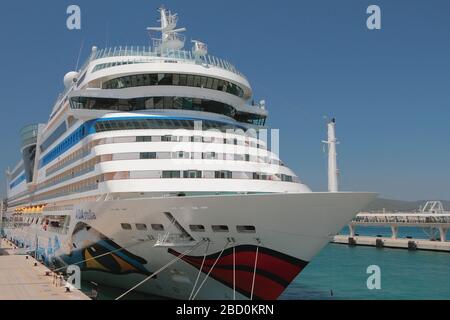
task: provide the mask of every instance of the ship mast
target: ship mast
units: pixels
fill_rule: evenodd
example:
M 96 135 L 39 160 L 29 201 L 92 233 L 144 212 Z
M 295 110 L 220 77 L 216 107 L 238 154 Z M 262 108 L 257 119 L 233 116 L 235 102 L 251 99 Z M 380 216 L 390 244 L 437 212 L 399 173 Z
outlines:
M 323 141 L 328 147 L 328 191 L 333 193 L 338 192 L 338 179 L 339 171 L 337 167 L 337 155 L 336 146 L 338 143 L 335 133 L 336 120 L 334 118 L 327 124 L 328 130 L 328 141 Z
M 152 36 L 154 51 L 161 52 L 168 49 L 179 50 L 183 48 L 185 43 L 185 37 L 179 33 L 186 31 L 186 28 L 180 28 L 176 29 L 178 21 L 178 14 L 173 14 L 168 10 L 162 7 L 158 9 L 160 13 L 160 27 L 148 27 L 147 30 L 151 32 L 161 32 L 161 38 L 153 38 Z

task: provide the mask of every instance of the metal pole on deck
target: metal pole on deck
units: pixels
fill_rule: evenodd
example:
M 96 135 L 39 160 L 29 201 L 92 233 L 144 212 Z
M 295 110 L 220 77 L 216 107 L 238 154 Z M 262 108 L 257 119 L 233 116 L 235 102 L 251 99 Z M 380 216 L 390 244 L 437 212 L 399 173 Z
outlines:
M 4 205 L 4 201 L 2 201 L 0 205 L 0 237 L 3 237 L 4 232 L 3 229 L 4 231 L 3 217 Z
M 328 141 L 323 141 L 328 147 L 328 192 L 338 192 L 338 178 L 339 172 L 337 166 L 337 156 L 336 145 L 338 144 L 335 133 L 336 120 L 333 118 L 328 124 Z

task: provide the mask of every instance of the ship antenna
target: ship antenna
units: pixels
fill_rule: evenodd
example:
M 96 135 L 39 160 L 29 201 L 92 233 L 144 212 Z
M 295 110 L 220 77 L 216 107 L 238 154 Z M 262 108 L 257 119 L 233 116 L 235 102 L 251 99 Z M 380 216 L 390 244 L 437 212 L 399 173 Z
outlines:
M 77 59 L 76 66 L 75 70 L 78 70 L 80 60 L 82 51 L 84 46 L 84 39 L 82 39 L 81 43 L 80 48 Z
M 183 48 L 185 43 L 185 37 L 179 33 L 186 31 L 186 28 L 177 28 L 178 18 L 178 14 L 173 14 L 168 10 L 161 6 L 158 10 L 160 14 L 160 27 L 149 27 L 146 29 L 150 32 L 150 36 L 153 41 L 153 46 L 155 51 L 162 53 L 167 49 L 172 50 L 179 50 Z M 161 38 L 156 38 L 152 37 L 152 32 L 161 32 Z

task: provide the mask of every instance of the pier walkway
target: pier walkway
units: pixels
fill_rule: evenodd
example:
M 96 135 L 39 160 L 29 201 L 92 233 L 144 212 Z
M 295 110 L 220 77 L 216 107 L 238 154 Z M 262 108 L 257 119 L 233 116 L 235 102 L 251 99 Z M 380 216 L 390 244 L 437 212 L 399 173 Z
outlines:
M 1 238 L 0 243 L 0 300 L 91 300 L 79 290 L 71 290 L 71 292 L 66 292 L 65 286 L 57 286 L 53 283 L 54 279 L 52 276 L 46 276 L 46 272 L 50 270 L 35 260 L 29 255 L 27 260 L 26 255 L 14 255 L 15 251 L 14 247 L 7 241 Z
M 395 238 L 397 239 L 366 236 L 359 236 L 351 237 L 347 235 L 336 235 L 333 240 L 333 243 L 342 244 L 346 244 L 352 246 L 370 246 L 382 248 L 382 247 L 391 248 L 397 248 L 413 250 L 424 250 L 433 251 L 450 252 L 450 242 L 433 241 L 424 239 L 409 239 Z
M 363 212 L 357 215 L 348 225 L 349 231 L 349 235 L 338 235 L 334 237 L 333 242 L 341 244 L 383 247 L 396 248 L 405 248 L 411 250 L 426 250 L 450 252 L 450 241 L 447 241 L 447 233 L 450 228 L 450 213 L 445 211 L 441 201 L 429 201 L 417 212 Z M 422 228 L 430 231 L 430 239 L 426 239 L 398 238 L 398 232 L 400 227 L 411 227 Z M 361 236 L 355 232 L 357 227 L 387 227 L 391 229 L 391 237 L 374 236 Z

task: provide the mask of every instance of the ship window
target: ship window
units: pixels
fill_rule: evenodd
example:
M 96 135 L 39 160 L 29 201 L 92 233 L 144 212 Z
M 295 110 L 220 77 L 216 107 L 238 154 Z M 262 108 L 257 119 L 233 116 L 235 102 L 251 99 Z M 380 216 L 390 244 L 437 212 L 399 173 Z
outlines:
M 194 78 L 194 82 L 193 86 L 196 87 L 201 87 L 201 77 L 199 76 L 195 76 Z
M 147 225 L 145 224 L 136 224 L 136 229 L 140 231 L 146 231 L 147 229 Z
M 187 86 L 192 87 L 194 83 L 194 76 L 192 75 L 188 75 L 187 78 L 187 84 L 186 84 Z
M 261 115 L 238 112 L 233 106 L 217 101 L 207 99 L 169 96 L 167 97 L 143 97 L 131 99 L 98 98 L 92 97 L 71 97 L 71 109 L 106 110 L 135 111 L 150 109 L 173 109 L 194 110 L 224 115 L 233 118 L 239 122 L 254 124 L 264 124 L 265 116 Z
M 192 179 L 201 179 L 202 177 L 202 171 L 196 171 L 192 170 L 190 171 L 184 171 L 183 174 L 183 178 Z
M 159 78 L 158 85 L 172 85 L 173 81 L 173 77 L 172 74 L 168 73 L 164 74 L 159 74 Z
M 224 91 L 225 81 L 221 80 L 219 80 L 218 83 L 217 90 L 222 91 Z
M 242 233 L 256 233 L 256 228 L 253 226 L 237 226 L 237 232 Z
M 180 82 L 180 75 L 178 74 L 173 74 L 172 84 L 176 86 L 178 86 Z
M 200 86 L 201 88 L 205 88 L 207 83 L 207 77 L 201 77 Z
M 212 88 L 214 90 L 218 90 L 218 81 L 219 81 L 218 79 L 214 79 L 213 81 Z
M 179 85 L 182 86 L 186 86 L 187 82 L 187 75 L 185 74 L 181 74 L 180 76 L 180 80 Z
M 122 223 L 121 226 L 123 230 L 132 230 L 132 228 L 131 224 L 127 223 Z
M 177 152 L 173 152 L 171 158 L 174 159 L 190 159 L 190 154 L 189 152 L 179 151 Z
M 150 136 L 139 136 L 137 137 L 136 138 L 136 142 L 150 142 L 152 141 L 152 137 Z
M 181 178 L 181 176 L 180 171 L 163 171 L 162 176 L 163 179 L 177 179 Z
M 205 232 L 205 227 L 202 225 L 190 225 L 190 230 L 194 232 Z
M 165 135 L 167 136 L 162 136 L 161 139 L 162 142 L 171 142 L 173 141 L 176 142 L 176 139 L 175 141 L 173 140 L 173 136 L 169 135 Z
M 207 78 L 206 88 L 211 89 L 213 85 L 213 79 L 211 78 Z
M 214 152 L 206 152 L 208 153 L 203 153 L 202 156 L 203 159 L 209 159 L 207 160 L 215 159 L 217 158 L 217 154 Z
M 218 179 L 232 179 L 232 172 L 230 171 L 216 171 L 215 174 L 215 178 Z
M 224 225 L 213 225 L 212 228 L 213 231 L 216 232 L 229 232 L 229 230 L 228 226 Z
M 151 226 L 154 231 L 164 231 L 164 226 L 161 224 L 152 224 Z
M 61 135 L 65 133 L 67 129 L 66 127 L 66 123 L 64 122 L 58 126 L 50 135 L 41 145 L 40 148 L 41 148 L 41 152 L 43 152 L 49 148 L 57 139 L 61 137 Z
M 178 126 L 168 120 L 152 119 L 145 119 L 143 120 L 103 120 L 95 122 L 95 131 L 100 132 L 116 130 L 139 129 L 171 129 L 171 128 L 192 130 L 194 127 L 194 120 L 186 120 L 178 121 Z M 202 121 L 203 129 L 208 129 L 213 128 L 225 132 L 229 129 L 235 129 L 239 127 L 232 125 L 220 122 L 211 121 L 205 120 L 207 121 Z
M 157 156 L 156 152 L 148 152 L 144 153 L 141 153 L 140 155 L 140 159 L 156 159 L 157 157 Z

